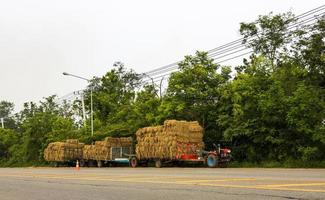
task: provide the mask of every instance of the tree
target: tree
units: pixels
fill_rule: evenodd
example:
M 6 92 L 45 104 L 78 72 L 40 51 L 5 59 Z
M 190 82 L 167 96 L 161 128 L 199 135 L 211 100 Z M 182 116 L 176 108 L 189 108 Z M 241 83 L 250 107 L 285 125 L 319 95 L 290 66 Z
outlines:
M 256 162 L 268 160 L 283 161 L 290 159 L 297 159 L 307 161 L 325 159 L 320 152 L 324 149 L 323 139 L 324 131 L 324 106 L 324 90 L 321 85 L 323 81 L 322 72 L 323 41 L 322 21 L 318 21 L 318 25 L 305 27 L 305 29 L 289 31 L 288 25 L 294 20 L 290 14 L 261 16 L 254 23 L 241 23 L 241 31 L 245 39 L 244 43 L 255 50 L 249 61 L 245 59 L 244 66 L 237 67 L 237 74 L 233 81 L 222 89 L 221 105 L 218 123 L 224 130 L 225 138 L 232 141 L 235 159 Z M 292 40 L 292 36 L 297 39 Z
M 127 70 L 122 62 L 114 63 L 114 68 L 108 72 L 101 78 L 94 78 L 88 88 L 89 88 L 86 97 L 86 104 L 89 105 L 89 94 L 90 86 L 93 90 L 93 101 L 94 107 L 95 117 L 100 125 L 100 129 L 101 134 L 107 135 L 114 134 L 131 134 L 130 124 L 126 123 L 131 118 L 132 112 L 132 105 L 135 100 L 136 96 L 136 90 L 140 84 L 140 75 L 131 70 Z
M 1 117 L 4 121 L 4 127 L 7 128 L 12 129 L 16 129 L 17 127 L 15 120 L 15 116 L 13 114 L 14 108 L 14 104 L 10 102 L 6 101 L 0 101 L 0 119 Z
M 135 112 L 137 117 L 136 118 L 137 124 L 136 129 L 142 127 L 156 125 L 160 124 L 160 120 L 158 119 L 160 114 L 158 110 L 158 109 L 161 104 L 161 99 L 159 95 L 158 94 L 158 89 L 155 88 L 155 85 L 145 85 L 142 91 L 137 92 L 137 96 L 135 101 L 133 105 L 134 109 L 134 113 Z
M 295 150 L 300 154 L 299 156 L 305 161 L 324 159 L 325 157 L 322 153 L 325 147 L 324 144 L 325 132 L 323 120 L 325 119 L 325 103 L 322 95 L 322 91 L 317 88 L 312 87 L 307 85 L 302 81 L 297 87 L 297 89 L 289 99 L 288 102 L 289 108 L 286 118 L 287 123 L 290 130 L 294 130 L 295 134 L 294 137 L 287 141 L 287 145 L 292 145 L 292 148 L 296 148 Z
M 247 46 L 253 49 L 255 53 L 263 55 L 271 61 L 274 68 L 277 62 L 278 63 L 283 55 L 289 53 L 287 44 L 291 43 L 292 39 L 298 32 L 298 30 L 290 30 L 290 24 L 296 21 L 292 13 L 288 12 L 289 13 L 274 15 L 271 13 L 268 15 L 260 16 L 256 21 L 248 23 L 240 23 L 240 32 L 244 37 L 243 43 Z
M 75 133 L 76 128 L 75 128 L 73 120 L 70 116 L 65 116 L 65 113 L 59 112 L 63 109 L 56 103 L 56 96 L 52 95 L 39 102 L 39 106 L 35 103 L 25 104 L 24 110 L 22 110 L 20 114 L 21 118 L 21 129 L 23 138 L 21 146 L 22 148 L 22 154 L 24 158 L 24 162 L 28 163 L 32 162 L 35 163 L 39 163 L 43 161 L 43 152 L 45 148 L 49 142 L 57 141 L 61 141 L 72 137 L 77 138 L 81 136 Z
M 293 45 L 295 55 L 294 57 L 296 62 L 309 73 L 306 74 L 306 80 L 312 84 L 325 88 L 325 29 L 325 18 L 324 16 L 318 19 L 317 23 L 307 26 L 306 26 L 305 30 L 300 33 L 298 42 Z
M 160 113 L 163 113 L 163 118 L 172 118 L 186 120 L 196 120 L 200 122 L 205 129 L 205 140 L 208 146 L 211 146 L 213 142 L 222 138 L 222 134 L 219 129 L 216 122 L 217 117 L 218 103 L 220 99 L 220 87 L 229 81 L 231 71 L 229 67 L 224 67 L 221 69 L 221 73 L 218 73 L 220 66 L 214 64 L 213 59 L 209 59 L 206 52 L 196 52 L 196 56 L 185 56 L 185 59 L 179 63 L 179 71 L 171 74 L 168 85 L 167 92 L 159 109 Z
M 4 129 L 0 128 L 0 164 L 5 161 L 9 159 L 11 155 L 10 154 L 10 147 L 18 143 L 19 142 L 19 138 L 18 138 L 16 133 L 13 130 L 9 129 Z

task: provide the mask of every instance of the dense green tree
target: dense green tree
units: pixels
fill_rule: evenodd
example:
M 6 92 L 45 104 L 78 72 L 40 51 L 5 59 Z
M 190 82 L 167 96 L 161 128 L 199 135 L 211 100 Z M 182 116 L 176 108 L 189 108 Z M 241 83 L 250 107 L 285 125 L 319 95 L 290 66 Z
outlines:
M 325 158 L 320 152 L 324 149 L 323 139 L 324 135 L 324 90 L 322 86 L 324 79 L 323 73 L 324 65 L 322 58 L 324 54 L 324 31 L 323 26 L 324 20 L 319 20 L 316 25 L 308 26 L 300 30 L 289 30 L 290 23 L 294 21 L 292 14 L 260 16 L 254 23 L 242 23 L 240 31 L 245 38 L 244 43 L 253 49 L 254 53 L 249 60 L 245 60 L 244 65 L 237 68 L 237 74 L 233 81 L 223 88 L 219 111 L 221 112 L 218 121 L 219 125 L 224 128 L 225 138 L 232 141 L 234 150 L 234 156 L 239 160 L 253 161 L 273 160 L 282 161 L 290 159 L 315 160 L 320 160 Z M 294 36 L 297 40 L 291 40 Z
M 135 101 L 133 105 L 134 109 L 134 111 L 136 114 L 136 121 L 137 126 L 136 127 L 137 129 L 141 127 L 147 126 L 156 125 L 160 124 L 160 121 L 158 119 L 159 113 L 158 109 L 161 104 L 161 98 L 159 97 L 158 90 L 154 85 L 145 85 L 143 89 L 137 93 L 137 96 Z
M 213 142 L 222 139 L 222 133 L 216 123 L 218 112 L 218 103 L 220 99 L 220 87 L 229 81 L 231 71 L 229 67 L 224 67 L 220 69 L 220 66 L 214 63 L 212 59 L 208 58 L 207 52 L 196 52 L 196 56 L 186 56 L 184 60 L 179 63 L 179 71 L 171 74 L 168 85 L 167 92 L 159 109 L 163 116 L 162 119 L 172 118 L 186 120 L 196 120 L 200 122 L 205 129 L 205 140 L 208 146 L 211 146 Z M 221 69 L 221 73 L 217 71 Z
M 290 48 L 288 48 L 288 44 L 292 43 L 292 38 L 296 36 L 299 31 L 295 29 L 291 29 L 291 24 L 296 21 L 293 14 L 289 12 L 289 13 L 273 15 L 273 12 L 268 15 L 259 16 L 259 17 L 256 21 L 248 23 L 240 23 L 240 32 L 244 37 L 243 43 L 247 46 L 253 49 L 255 53 L 262 54 L 271 61 L 273 67 L 276 67 L 276 63 L 280 62 L 282 56 L 289 53 Z
M 12 115 L 14 108 L 14 104 L 10 102 L 6 101 L 0 101 L 0 117 L 6 118 L 4 117 L 10 117 L 10 115 Z
M 300 36 L 298 42 L 293 45 L 293 47 L 295 54 L 294 58 L 297 63 L 308 72 L 305 78 L 309 83 L 325 88 L 325 16 L 319 19 L 316 23 L 308 26 L 303 30 L 301 31 Z
M 11 147 L 19 142 L 19 139 L 17 135 L 14 131 L 15 130 L 8 129 L 4 129 L 0 128 L 0 163 L 1 165 L 1 161 L 7 160 L 11 157 L 10 150 Z
M 15 121 L 15 117 L 13 113 L 14 109 L 14 104 L 10 102 L 6 101 L 0 101 L 0 118 L 2 118 L 4 122 L 4 127 L 7 128 L 12 129 L 16 129 L 17 127 L 17 125 Z M 1 123 L 0 126 L 1 128 Z
M 134 114 L 132 105 L 136 98 L 136 90 L 140 85 L 141 79 L 140 75 L 131 70 L 126 69 L 123 63 L 119 62 L 114 63 L 113 69 L 106 73 L 103 77 L 99 78 L 94 78 L 89 86 L 86 101 L 88 106 L 90 99 L 89 93 L 91 87 L 93 90 L 93 102 L 94 106 L 95 118 L 99 125 L 98 133 L 106 135 L 128 135 L 134 132 L 133 128 L 129 125 L 133 125 L 127 122 L 132 118 Z

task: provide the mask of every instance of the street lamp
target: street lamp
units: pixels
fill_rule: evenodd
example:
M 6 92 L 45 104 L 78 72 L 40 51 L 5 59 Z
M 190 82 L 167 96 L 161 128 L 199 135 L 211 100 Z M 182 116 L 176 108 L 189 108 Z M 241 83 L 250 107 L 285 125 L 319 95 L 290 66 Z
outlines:
M 94 88 L 90 87 L 91 95 L 91 136 L 93 136 L 94 129 L 93 126 L 93 89 Z M 90 79 L 86 79 L 86 78 L 75 75 L 65 72 L 63 72 L 63 75 L 70 76 L 84 80 L 87 80 L 85 81 L 90 82 Z

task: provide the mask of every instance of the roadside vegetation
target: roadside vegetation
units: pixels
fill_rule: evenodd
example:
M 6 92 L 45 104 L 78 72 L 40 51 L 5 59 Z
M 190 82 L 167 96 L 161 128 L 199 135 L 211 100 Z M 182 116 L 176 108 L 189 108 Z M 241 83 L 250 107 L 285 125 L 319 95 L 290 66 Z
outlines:
M 120 62 L 114 63 L 114 68 L 101 77 L 94 77 L 85 92 L 86 110 L 90 110 L 90 87 L 94 92 L 94 136 L 90 137 L 90 123 L 88 118 L 85 126 L 81 119 L 81 101 L 59 104 L 56 95 L 47 97 L 37 103 L 28 101 L 20 112 L 13 114 L 14 106 L 12 102 L 0 101 L 0 117 L 5 118 L 5 129 L 0 128 L 0 166 L 21 166 L 44 165 L 43 151 L 49 142 L 75 138 L 87 143 L 109 136 L 133 136 L 137 129 L 141 127 L 162 124 L 165 119 L 196 120 L 204 127 L 206 149 L 210 149 L 219 141 L 226 141 L 232 150 L 233 167 L 325 167 L 325 37 L 325 20 L 320 18 L 316 24 L 292 29 L 289 26 L 294 16 L 290 13 L 285 14 L 261 16 L 254 22 L 240 24 L 240 32 L 244 39 L 244 44 L 253 49 L 252 55 L 239 66 L 222 66 L 214 63 L 205 52 L 198 52 L 194 55 L 186 56 L 179 64 L 179 71 L 172 73 L 169 79 L 167 88 L 161 88 L 159 84 L 143 81 L 145 76 L 128 69 Z

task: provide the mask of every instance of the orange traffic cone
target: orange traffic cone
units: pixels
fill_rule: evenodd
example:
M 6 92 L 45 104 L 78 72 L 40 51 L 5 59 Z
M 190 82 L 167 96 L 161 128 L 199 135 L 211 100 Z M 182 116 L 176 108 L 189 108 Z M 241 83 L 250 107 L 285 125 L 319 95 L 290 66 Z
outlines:
M 78 159 L 76 162 L 76 170 L 80 170 L 79 161 Z

